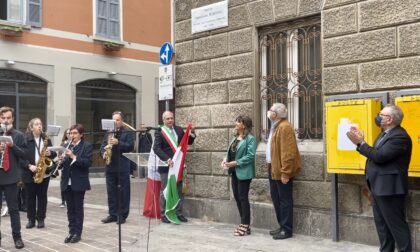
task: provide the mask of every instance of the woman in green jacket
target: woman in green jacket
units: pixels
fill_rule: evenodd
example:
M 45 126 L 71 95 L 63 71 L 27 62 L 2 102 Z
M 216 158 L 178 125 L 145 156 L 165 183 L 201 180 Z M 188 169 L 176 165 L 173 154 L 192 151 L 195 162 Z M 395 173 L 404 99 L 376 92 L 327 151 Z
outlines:
M 229 170 L 228 171 L 231 176 L 231 182 L 233 194 L 238 208 L 241 219 L 241 222 L 239 226 L 234 232 L 234 236 L 242 236 L 251 234 L 250 223 L 250 205 L 248 196 L 250 187 L 251 180 L 255 177 L 255 163 L 256 143 L 256 139 L 250 132 L 252 128 L 252 120 L 247 116 L 238 116 L 235 121 L 235 137 L 231 142 L 227 151 L 227 155 L 222 163 L 222 167 Z

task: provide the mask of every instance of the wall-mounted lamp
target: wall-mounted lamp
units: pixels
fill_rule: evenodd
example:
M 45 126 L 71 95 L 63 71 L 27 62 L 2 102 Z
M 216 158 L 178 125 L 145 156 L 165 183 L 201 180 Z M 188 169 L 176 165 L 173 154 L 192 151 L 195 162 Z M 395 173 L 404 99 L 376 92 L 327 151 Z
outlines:
M 10 66 L 15 65 L 15 61 L 11 60 L 7 60 L 6 63 L 6 65 Z
M 116 72 L 108 72 L 109 77 L 110 76 L 113 76 L 117 74 Z

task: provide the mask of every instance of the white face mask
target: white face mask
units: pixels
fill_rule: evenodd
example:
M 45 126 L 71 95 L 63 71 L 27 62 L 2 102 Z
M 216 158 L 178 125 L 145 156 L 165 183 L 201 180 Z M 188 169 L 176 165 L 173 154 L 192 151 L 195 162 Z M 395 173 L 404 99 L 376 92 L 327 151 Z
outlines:
M 10 130 L 11 128 L 12 130 L 13 124 L 7 124 L 7 125 L 3 123 L 1 123 L 0 126 L 3 132 L 6 132 Z
M 274 114 L 273 113 L 272 111 L 267 111 L 267 118 L 271 121 L 272 121 L 274 120 L 270 117 Z

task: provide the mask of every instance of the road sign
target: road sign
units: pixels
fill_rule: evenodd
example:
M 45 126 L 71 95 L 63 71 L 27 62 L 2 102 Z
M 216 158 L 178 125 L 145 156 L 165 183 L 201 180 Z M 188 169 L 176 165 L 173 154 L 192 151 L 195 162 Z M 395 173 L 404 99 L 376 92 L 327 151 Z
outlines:
M 173 99 L 173 65 L 167 65 L 165 66 L 160 66 L 159 69 L 159 100 L 169 100 Z
M 170 43 L 168 42 L 167 42 L 163 44 L 160 50 L 160 61 L 163 65 L 167 65 L 171 62 L 173 54 L 173 49 Z

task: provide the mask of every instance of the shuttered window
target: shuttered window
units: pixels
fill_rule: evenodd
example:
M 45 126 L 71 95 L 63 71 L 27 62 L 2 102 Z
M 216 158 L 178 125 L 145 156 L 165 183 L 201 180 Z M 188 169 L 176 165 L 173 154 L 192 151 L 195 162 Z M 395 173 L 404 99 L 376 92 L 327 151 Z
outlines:
M 97 0 L 97 25 L 96 32 L 98 36 L 115 40 L 120 40 L 120 0 Z
M 36 27 L 42 27 L 42 0 L 0 0 L 0 20 L 4 20 L 10 22 L 20 24 L 25 24 Z
M 36 27 L 41 27 L 42 25 L 42 0 L 28 0 L 27 15 L 27 24 Z

